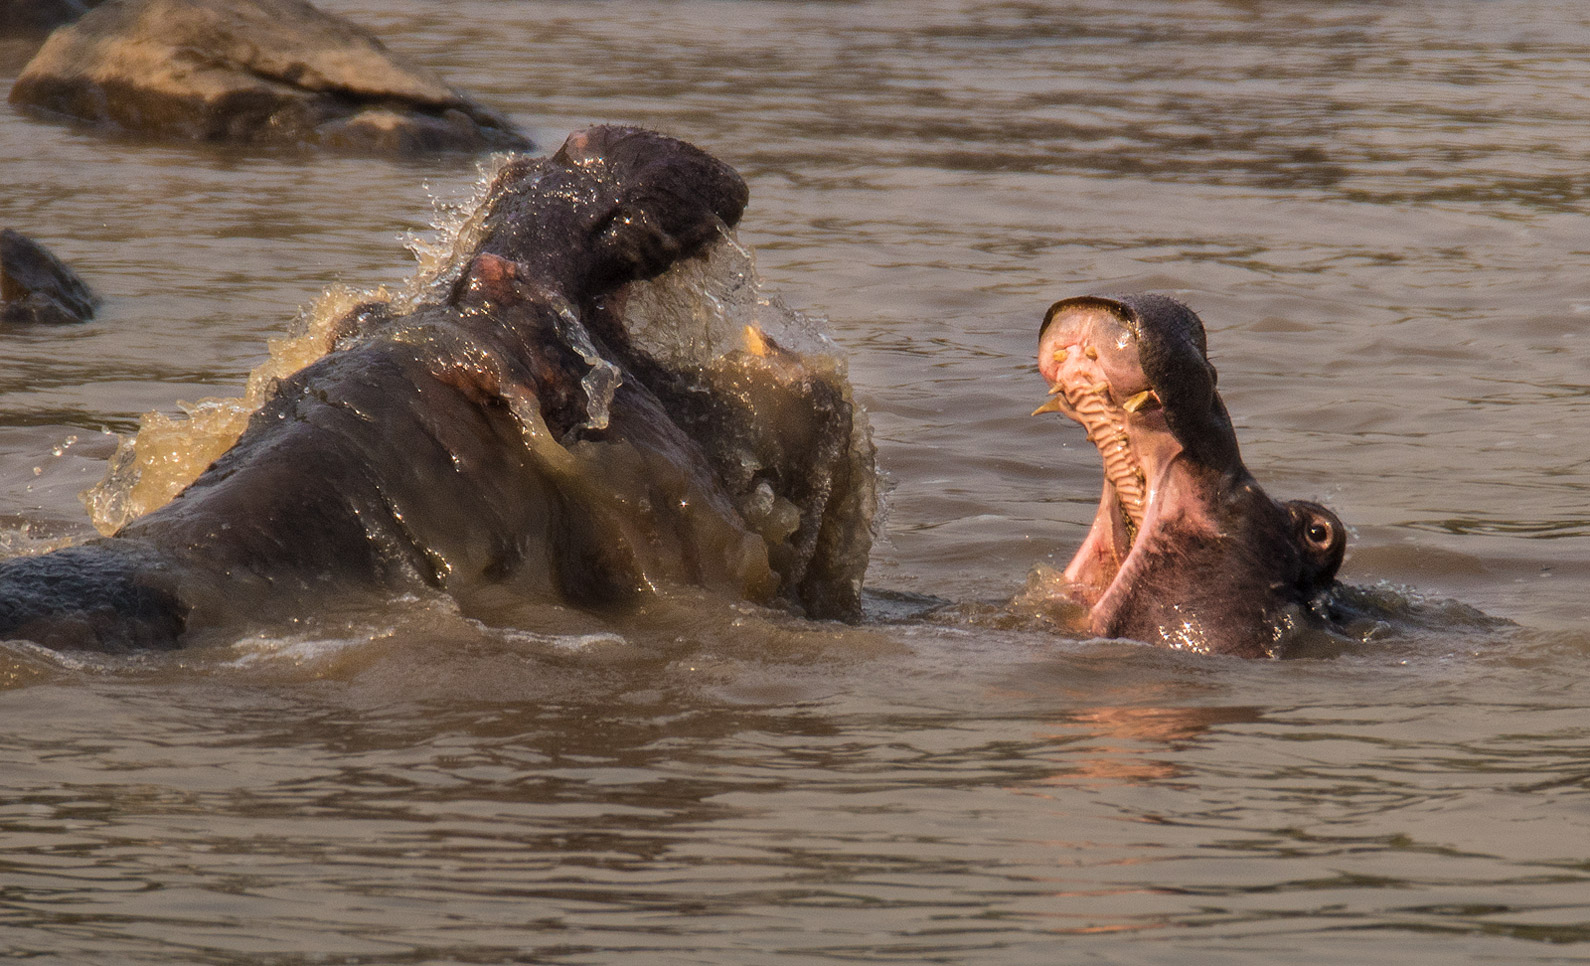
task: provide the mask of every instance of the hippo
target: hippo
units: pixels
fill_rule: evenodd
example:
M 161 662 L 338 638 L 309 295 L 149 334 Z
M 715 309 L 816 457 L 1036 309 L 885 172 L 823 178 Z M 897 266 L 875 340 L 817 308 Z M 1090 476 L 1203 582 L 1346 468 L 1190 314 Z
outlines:
M 336 321 L 327 354 L 277 383 L 235 443 L 172 501 L 103 537 L 40 555 L 0 560 L 0 639 L 103 652 L 175 647 L 298 623 L 331 608 L 369 606 L 411 594 L 446 594 L 466 618 L 512 598 L 601 611 L 628 607 L 670 585 L 696 587 L 821 618 L 857 615 L 875 497 L 871 444 L 841 371 L 748 326 L 742 344 L 699 366 L 683 366 L 652 351 L 635 335 L 627 286 L 722 245 L 748 200 L 747 187 L 732 168 L 690 144 L 636 128 L 599 127 L 576 133 L 550 158 L 513 157 L 495 174 L 455 268 L 409 305 L 372 298 Z
M 1295 628 L 1332 622 L 1330 598 L 1346 547 L 1345 526 L 1330 509 L 1308 500 L 1276 501 L 1266 494 L 1243 463 L 1230 417 L 1218 392 L 1201 319 L 1183 303 L 1161 294 L 1068 297 L 1046 312 L 1039 335 L 1038 369 L 1050 386 L 1050 397 L 1035 413 L 1061 412 L 1082 425 L 1103 459 L 1104 478 L 1098 510 L 1086 537 L 1066 568 L 1059 592 L 1086 609 L 1086 630 L 1101 637 L 1131 639 L 1185 650 L 1252 657 L 1280 657 Z

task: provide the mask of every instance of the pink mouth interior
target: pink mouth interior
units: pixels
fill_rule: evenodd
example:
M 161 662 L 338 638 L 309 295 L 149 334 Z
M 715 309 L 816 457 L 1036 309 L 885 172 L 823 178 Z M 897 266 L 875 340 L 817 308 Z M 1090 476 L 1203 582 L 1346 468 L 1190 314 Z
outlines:
M 1167 425 L 1162 403 L 1140 365 L 1136 336 L 1106 304 L 1083 304 L 1067 306 L 1051 321 L 1040 340 L 1038 365 L 1051 387 L 1050 401 L 1039 410 L 1060 412 L 1079 422 L 1099 451 L 1105 471 L 1100 504 L 1091 529 L 1064 573 L 1073 597 L 1086 606 L 1095 608 L 1130 569 L 1133 552 L 1148 536 L 1172 519 L 1197 516 L 1180 444 Z

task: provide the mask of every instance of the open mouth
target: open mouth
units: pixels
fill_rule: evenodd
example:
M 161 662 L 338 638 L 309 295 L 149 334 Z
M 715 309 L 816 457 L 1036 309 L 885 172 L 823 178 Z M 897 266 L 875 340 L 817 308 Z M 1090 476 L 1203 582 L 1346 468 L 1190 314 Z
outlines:
M 1089 533 L 1064 573 L 1073 598 L 1092 609 L 1135 569 L 1134 555 L 1148 536 L 1171 526 L 1185 532 L 1212 531 L 1197 498 L 1211 475 L 1226 468 L 1189 458 L 1189 446 L 1184 437 L 1191 424 L 1207 423 L 1212 413 L 1199 418 L 1193 407 L 1219 406 L 1213 391 L 1213 371 L 1204 356 L 1202 328 L 1145 332 L 1143 317 L 1123 301 L 1090 296 L 1059 301 L 1048 311 L 1040 337 L 1038 368 L 1050 385 L 1050 397 L 1034 413 L 1059 412 L 1080 423 L 1100 453 L 1104 476 L 1099 507 Z M 1236 454 L 1233 436 L 1228 444 L 1213 448 L 1219 455 Z M 1155 378 L 1170 372 L 1173 364 L 1178 379 Z M 1230 433 L 1229 424 L 1209 427 Z
M 1089 629 L 1100 636 L 1131 638 L 1176 648 L 1254 657 L 1278 654 L 1289 621 L 1332 585 L 1345 548 L 1344 526 L 1330 510 L 1309 501 L 1278 503 L 1267 496 L 1243 464 L 1230 418 L 1219 396 L 1201 321 L 1184 305 L 1163 295 L 1070 298 L 1051 306 L 1040 332 L 1038 365 L 1051 394 L 1037 412 L 1061 412 L 1081 424 L 1100 453 L 1104 474 L 1100 504 L 1087 536 L 1065 570 L 1063 594 L 1088 609 Z
M 1126 532 L 1128 547 L 1143 523 L 1148 493 L 1148 477 L 1140 450 L 1145 434 L 1141 425 L 1134 427 L 1130 417 L 1162 409 L 1162 403 L 1153 389 L 1145 389 L 1119 400 L 1098 362 L 1099 354 L 1095 345 L 1080 339 L 1052 350 L 1049 357 L 1058 368 L 1049 399 L 1033 413 L 1062 412 L 1080 423 L 1101 454 L 1107 492 L 1114 498 L 1107 508 Z M 1138 429 L 1135 448 L 1133 430 Z

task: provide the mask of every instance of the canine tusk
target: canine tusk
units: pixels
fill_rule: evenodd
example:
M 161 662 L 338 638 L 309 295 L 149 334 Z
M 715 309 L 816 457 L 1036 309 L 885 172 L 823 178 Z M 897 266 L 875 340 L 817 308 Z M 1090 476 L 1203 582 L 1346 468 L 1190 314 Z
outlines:
M 770 353 L 767 340 L 760 330 L 753 326 L 747 324 L 744 328 L 744 339 L 747 351 L 753 355 L 760 357 L 765 357 Z
M 1054 412 L 1063 412 L 1067 405 L 1064 395 L 1053 395 L 1035 410 L 1031 415 L 1037 415 Z
M 1148 407 L 1152 404 L 1159 405 L 1159 400 L 1154 391 L 1150 388 L 1130 397 L 1121 405 L 1128 413 L 1136 413 Z

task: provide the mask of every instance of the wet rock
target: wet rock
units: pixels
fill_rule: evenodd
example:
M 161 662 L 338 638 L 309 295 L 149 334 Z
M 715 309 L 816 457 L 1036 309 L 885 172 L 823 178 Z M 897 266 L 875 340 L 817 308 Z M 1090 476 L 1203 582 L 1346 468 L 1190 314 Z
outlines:
M 11 229 L 0 229 L 0 324 L 65 324 L 83 322 L 90 318 L 99 301 L 85 283 L 68 267 L 51 253 L 24 235 Z
M 524 149 L 531 145 L 506 119 L 471 102 L 427 69 L 391 53 L 368 31 L 299 0 L 110 0 L 51 36 L 14 84 L 11 102 L 41 114 L 81 120 L 164 138 L 261 146 L 304 146 L 365 153 L 395 154 Z
M 75 21 L 97 4 L 98 0 L 0 0 L 0 37 L 29 36 L 41 36 L 61 25 Z

